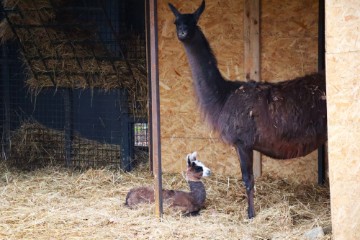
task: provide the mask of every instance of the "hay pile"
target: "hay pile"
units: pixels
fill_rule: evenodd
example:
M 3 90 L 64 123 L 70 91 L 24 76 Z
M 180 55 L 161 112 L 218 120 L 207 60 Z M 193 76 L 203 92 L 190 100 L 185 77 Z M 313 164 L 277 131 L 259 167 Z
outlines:
M 65 163 L 65 143 L 64 132 L 48 128 L 36 122 L 28 122 L 22 124 L 18 129 L 11 134 L 11 145 L 10 158 L 8 159 L 8 163 L 21 169 L 29 170 L 51 165 L 58 165 L 63 166 Z M 81 136 L 75 135 L 73 140 L 72 149 L 72 163 L 74 167 L 105 167 L 103 166 L 119 168 L 120 160 L 120 145 L 100 143 L 96 141 L 83 138 Z
M 30 90 L 36 93 L 47 87 L 83 88 L 100 88 L 106 90 L 121 88 L 127 89 L 129 93 L 129 106 L 134 115 L 146 116 L 147 110 L 147 76 L 145 55 L 145 40 L 133 34 L 129 34 L 125 36 L 113 37 L 114 45 L 111 49 L 102 42 L 100 35 L 102 25 L 93 18 L 81 20 L 74 11 L 65 11 L 71 2 L 67 0 L 44 0 L 38 1 L 20 0 L 4 0 L 2 3 L 7 17 L 0 24 L 0 39 L 2 43 L 12 39 L 21 42 L 22 48 L 22 59 L 28 75 L 26 83 Z M 139 51 L 144 53 L 141 57 L 133 51 Z M 81 14 L 91 16 L 92 12 L 86 13 Z
M 106 170 L 88 170 L 84 172 L 73 172 L 59 168 L 47 168 L 26 173 L 8 169 L 3 166 L 0 175 L 0 239 L 7 239 L 190 239 L 303 239 L 303 233 L 317 226 L 330 226 L 330 212 L 329 189 L 310 185 L 300 185 L 266 176 L 261 177 L 257 182 L 256 205 L 258 216 L 252 221 L 247 221 L 246 216 L 246 198 L 240 179 L 214 175 L 205 181 L 208 195 L 206 207 L 198 217 L 181 217 L 179 213 L 173 212 L 165 207 L 164 219 L 160 223 L 153 215 L 154 206 L 145 205 L 138 209 L 131 210 L 123 206 L 126 193 L 131 187 L 152 184 L 153 180 L 147 170 L 146 166 L 128 174 Z M 164 174 L 164 187 L 179 189 L 187 189 L 186 183 L 180 174 Z M 327 234 L 323 239 L 331 239 L 331 234 Z

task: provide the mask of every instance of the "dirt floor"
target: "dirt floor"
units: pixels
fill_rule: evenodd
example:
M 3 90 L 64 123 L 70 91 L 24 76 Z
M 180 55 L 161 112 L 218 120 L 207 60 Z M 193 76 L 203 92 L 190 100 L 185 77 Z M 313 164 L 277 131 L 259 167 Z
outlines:
M 67 169 L 52 167 L 26 172 L 10 169 L 2 164 L 0 168 L 0 239 L 167 239 L 304 239 L 304 233 L 315 227 L 321 226 L 326 228 L 331 225 L 330 220 L 330 204 L 328 187 L 319 187 L 315 185 L 295 183 L 280 179 L 275 179 L 266 175 L 256 181 L 256 198 L 255 202 L 257 214 L 256 218 L 250 221 L 246 217 L 246 198 L 241 180 L 239 178 L 214 175 L 204 180 L 207 190 L 207 200 L 206 209 L 202 210 L 200 216 L 192 217 L 186 217 L 165 207 L 164 217 L 161 221 L 154 216 L 154 205 L 145 205 L 132 211 L 124 206 L 125 196 L 129 189 L 136 186 L 152 185 L 153 180 L 145 166 L 131 173 L 125 173 L 105 169 L 101 170 L 72 171 Z M 163 185 L 167 188 L 187 190 L 187 183 L 180 172 L 179 174 L 164 174 L 163 179 Z M 319 239 L 332 239 L 330 233 Z

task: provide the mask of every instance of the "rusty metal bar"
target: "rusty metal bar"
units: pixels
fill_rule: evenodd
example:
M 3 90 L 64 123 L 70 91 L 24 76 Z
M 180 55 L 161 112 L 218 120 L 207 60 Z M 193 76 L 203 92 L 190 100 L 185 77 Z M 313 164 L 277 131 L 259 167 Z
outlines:
M 148 86 L 152 86 L 151 85 L 151 75 L 150 54 L 150 19 L 149 13 L 150 15 L 149 8 L 149 1 L 147 0 L 145 2 L 145 23 L 146 43 L 146 62 L 147 72 Z M 150 137 L 149 140 L 149 169 L 152 174 L 153 174 L 153 160 L 152 147 L 151 147 L 153 144 L 152 137 Z M 152 135 L 152 113 L 150 109 L 148 112 L 148 126 L 149 136 L 153 136 Z M 152 95 L 150 87 L 148 87 L 148 102 L 149 110 L 152 105 L 151 100 Z
M 1 73 L 3 89 L 3 96 L 2 103 L 1 103 L 3 107 L 4 117 L 2 120 L 3 121 L 1 141 L 2 153 L 2 157 L 7 161 L 9 157 L 11 144 L 10 130 L 11 120 L 11 113 L 10 108 L 11 104 L 10 93 L 10 63 L 8 51 L 8 45 L 4 44 L 2 46 L 2 57 L 3 61 L 1 64 L 1 68 L 2 72 Z
M 161 152 L 160 129 L 160 113 L 159 80 L 158 57 L 158 33 L 157 10 L 157 0 L 149 0 L 149 12 L 150 34 L 150 70 L 151 78 L 151 96 L 152 132 L 152 144 L 153 164 L 153 168 L 155 187 L 155 215 L 161 219 L 163 213 L 162 190 L 162 181 L 161 158 Z
M 251 80 L 260 81 L 260 18 L 260 0 L 245 0 L 244 5 L 244 44 L 245 48 L 244 55 L 244 69 L 246 80 Z M 261 176 L 262 172 L 261 153 L 254 151 L 253 158 L 253 166 L 254 176 L 257 177 Z
M 319 7 L 318 12 L 319 10 L 318 17 L 319 17 L 318 22 L 318 70 L 321 71 L 325 71 L 325 0 L 319 0 Z M 318 184 L 320 185 L 324 185 L 326 181 L 326 149 L 324 144 L 318 148 Z

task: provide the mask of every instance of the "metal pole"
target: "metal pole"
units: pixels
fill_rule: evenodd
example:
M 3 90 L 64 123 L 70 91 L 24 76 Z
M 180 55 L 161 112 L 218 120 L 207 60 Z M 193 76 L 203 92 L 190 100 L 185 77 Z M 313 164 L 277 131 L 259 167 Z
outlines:
M 126 89 L 124 89 L 121 93 L 120 101 L 121 111 L 121 130 L 122 134 L 120 148 L 121 146 L 121 162 L 120 166 L 123 171 L 128 172 L 132 170 L 131 159 L 131 144 L 134 144 L 133 138 L 131 136 L 131 126 L 134 126 L 131 124 L 131 120 L 129 116 L 128 107 L 128 93 Z
M 319 0 L 318 29 L 318 70 L 321 71 L 325 71 L 325 4 L 324 0 Z M 326 157 L 325 145 L 321 145 L 318 149 L 318 184 L 321 185 L 325 184 L 326 173 L 325 164 L 325 155 Z
M 149 129 L 148 127 L 149 133 L 148 131 L 149 136 L 153 136 L 152 135 L 152 112 L 150 108 L 151 108 L 152 104 L 151 101 L 152 95 L 150 85 L 151 87 L 151 66 L 150 61 L 151 63 L 150 54 L 151 56 L 150 49 L 150 19 L 149 13 L 150 15 L 149 6 L 149 1 L 147 0 L 145 2 L 145 20 L 146 45 L 146 63 L 147 67 L 148 89 L 148 110 L 149 108 L 148 115 L 148 123 Z M 153 160 L 152 147 L 153 143 L 152 141 L 152 137 L 150 137 L 149 140 L 148 147 L 149 145 L 149 169 L 152 174 L 153 174 Z
M 2 49 L 2 72 L 3 96 L 4 117 L 3 119 L 0 119 L 0 121 L 3 121 L 2 138 L 2 155 L 3 159 L 8 160 L 8 159 L 10 152 L 10 125 L 11 121 L 10 112 L 10 74 L 8 50 L 8 46 L 7 44 L 3 44 Z
M 63 90 L 64 106 L 65 122 L 64 129 L 65 147 L 64 145 L 65 151 L 65 163 L 66 167 L 68 167 L 72 166 L 72 152 L 73 132 L 73 94 L 72 89 L 68 88 L 64 88 Z
M 161 219 L 163 213 L 162 194 L 162 182 L 161 159 L 161 153 L 160 130 L 160 110 L 159 87 L 159 82 L 158 59 L 158 36 L 157 13 L 157 0 L 150 0 L 149 4 L 150 36 L 150 48 L 151 90 L 151 95 L 152 103 L 151 107 L 152 117 L 152 144 L 153 164 L 153 168 L 155 187 L 155 215 Z

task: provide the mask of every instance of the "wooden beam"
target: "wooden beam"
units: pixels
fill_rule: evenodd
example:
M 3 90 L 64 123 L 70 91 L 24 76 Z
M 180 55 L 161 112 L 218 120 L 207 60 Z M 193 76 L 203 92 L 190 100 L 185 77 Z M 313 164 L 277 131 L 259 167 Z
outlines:
M 162 190 L 162 181 L 161 158 L 161 153 L 160 130 L 160 107 L 159 80 L 158 57 L 158 39 L 157 4 L 157 0 L 149 0 L 149 12 L 150 34 L 150 62 L 151 90 L 151 98 L 152 134 L 152 144 L 153 164 L 153 168 L 155 187 L 155 215 L 161 219 L 163 213 Z
M 245 0 L 244 5 L 244 67 L 245 77 L 247 81 L 248 80 L 260 81 L 260 0 Z M 254 160 L 253 164 L 254 176 L 257 177 L 261 176 L 262 171 L 261 156 L 259 152 L 254 151 L 254 155 L 253 156 Z

